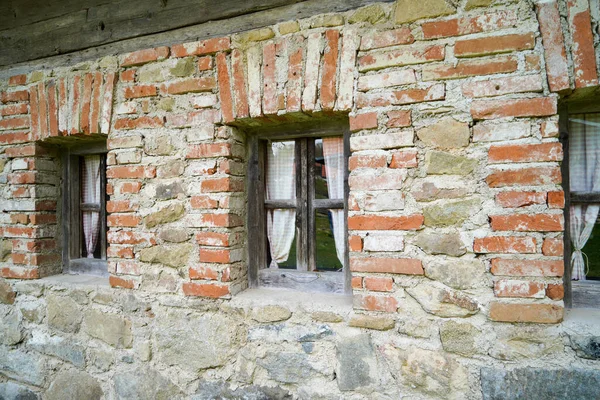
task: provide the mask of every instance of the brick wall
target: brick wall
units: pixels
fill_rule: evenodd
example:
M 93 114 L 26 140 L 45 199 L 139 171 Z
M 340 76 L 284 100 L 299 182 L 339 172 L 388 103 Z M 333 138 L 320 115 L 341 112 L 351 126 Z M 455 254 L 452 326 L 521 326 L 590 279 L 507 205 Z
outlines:
M 533 368 L 547 367 L 547 356 L 582 364 L 559 340 L 563 325 L 553 330 L 539 325 L 563 321 L 563 207 L 557 103 L 573 90 L 598 86 L 597 22 L 586 0 L 572 1 L 558 5 L 554 2 L 465 1 L 458 8 L 442 0 L 424 0 L 425 7 L 403 0 L 392 4 L 377 4 L 342 14 L 322 15 L 228 36 L 110 56 L 88 63 L 12 76 L 0 85 L 1 207 L 3 302 L 22 306 L 33 303 L 48 314 L 18 324 L 21 334 L 3 350 L 24 357 L 50 352 L 36 348 L 33 332 L 67 332 L 81 342 L 101 340 L 113 347 L 109 354 L 133 357 L 136 368 L 179 368 L 202 376 L 202 382 L 220 380 L 234 384 L 273 386 L 274 382 L 303 397 L 317 396 L 300 382 L 330 378 L 329 341 L 321 355 L 287 347 L 281 338 L 270 342 L 261 324 L 276 323 L 296 333 L 300 325 L 334 324 L 338 382 L 320 394 L 352 390 L 367 396 L 396 380 L 400 391 L 426 396 L 482 397 L 478 387 L 485 386 L 482 364 L 505 369 L 503 362 L 534 358 Z M 243 300 L 247 283 L 246 208 L 246 130 L 334 118 L 348 118 L 351 132 L 348 229 L 353 296 L 353 310 L 325 316 L 277 306 L 258 311 Z M 53 301 L 69 301 L 79 289 L 69 286 L 65 297 L 60 277 L 31 283 L 21 281 L 61 274 L 61 145 L 95 136 L 107 136 L 109 288 L 90 289 L 72 306 L 85 328 L 72 330 L 49 316 Z M 187 346 L 176 350 L 160 336 L 170 333 L 196 341 L 195 334 L 166 323 L 178 311 L 170 307 L 185 307 L 195 316 L 192 325 L 209 315 L 220 322 L 208 323 L 208 335 L 220 335 L 224 325 L 231 341 L 210 344 L 228 346 L 216 365 L 182 366 Z M 275 343 L 303 363 L 308 353 L 314 374 L 291 370 L 286 378 L 252 357 L 279 363 L 278 355 L 257 353 L 260 343 Z M 89 328 L 102 308 L 115 315 L 117 336 L 134 335 L 128 348 Z M 354 387 L 346 369 L 344 345 L 365 353 L 375 369 L 363 373 Z M 240 372 L 246 353 L 257 372 L 248 378 L 226 378 L 228 365 Z M 47 388 L 51 381 L 27 381 L 10 365 L 0 363 L 0 373 L 39 388 Z M 184 374 L 174 385 L 189 395 L 199 383 Z M 97 375 L 97 362 L 84 369 L 107 391 L 107 377 Z M 240 310 L 243 328 L 231 328 L 232 309 Z M 127 298 L 149 305 L 146 311 L 127 309 Z M 359 332 L 373 332 L 347 345 L 342 338 Z M 543 350 L 522 349 L 514 343 L 537 343 Z M 154 346 L 158 357 L 142 356 L 144 346 Z M 432 384 L 418 370 L 435 370 Z M 153 307 L 164 321 L 153 321 Z M 499 324 L 495 322 L 526 322 L 530 325 Z M 264 321 L 256 313 L 276 316 Z M 588 327 L 574 329 L 585 337 Z M 219 366 L 215 376 L 204 370 Z

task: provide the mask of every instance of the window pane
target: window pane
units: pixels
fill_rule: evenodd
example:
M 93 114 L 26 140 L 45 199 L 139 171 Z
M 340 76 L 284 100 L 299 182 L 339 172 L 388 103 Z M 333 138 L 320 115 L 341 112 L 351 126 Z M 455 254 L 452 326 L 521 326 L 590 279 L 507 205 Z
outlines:
M 99 236 L 101 224 L 100 219 L 101 185 L 101 155 L 90 155 L 81 157 L 80 167 L 81 181 L 82 235 L 82 256 L 89 258 L 101 258 L 101 247 L 99 244 Z M 90 206 L 97 206 L 96 210 L 85 209 Z
M 288 209 L 276 209 L 272 210 L 267 210 L 267 231 L 269 250 L 270 268 L 291 268 L 296 266 L 295 247 L 296 228 L 295 227 L 296 211 Z
M 267 145 L 267 162 L 266 185 L 266 196 L 267 200 L 287 200 L 296 198 L 295 163 L 295 141 L 281 141 L 279 142 L 272 142 Z
M 314 162 L 315 180 L 315 199 L 344 199 L 344 185 L 345 163 L 344 154 L 343 137 L 329 137 L 315 140 L 315 158 Z
M 316 250 L 316 269 L 322 271 L 337 271 L 342 269 L 343 265 L 341 260 L 344 260 L 345 246 L 344 212 L 343 210 L 316 210 L 315 215 L 315 222 L 316 238 L 315 242 Z M 334 231 L 339 231 L 337 242 L 335 239 Z
M 584 247 L 582 249 L 583 257 L 585 265 L 585 272 L 587 272 L 586 279 L 595 280 L 600 280 L 600 220 L 597 220 L 590 236 Z
M 574 114 L 569 117 L 569 150 L 570 192 L 596 192 L 600 191 L 600 113 L 594 114 Z

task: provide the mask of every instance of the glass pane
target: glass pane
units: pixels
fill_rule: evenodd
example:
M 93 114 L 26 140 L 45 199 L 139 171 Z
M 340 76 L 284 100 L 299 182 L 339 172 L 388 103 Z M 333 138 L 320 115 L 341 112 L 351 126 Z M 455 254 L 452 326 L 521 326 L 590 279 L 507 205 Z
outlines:
M 343 261 L 345 249 L 344 214 L 344 210 L 316 210 L 315 217 L 315 222 L 316 238 L 315 242 L 316 250 L 316 269 L 320 271 L 341 271 L 343 265 L 339 258 Z M 338 232 L 337 248 L 334 235 L 334 231 Z
M 100 218 L 101 186 L 101 155 L 88 155 L 81 158 L 80 162 L 81 192 L 81 205 L 82 209 L 81 216 L 82 225 L 81 229 L 82 235 L 82 257 L 93 258 L 101 258 L 100 232 L 101 224 Z M 97 210 L 91 210 L 85 206 L 95 205 Z
M 296 211 L 288 209 L 276 209 L 272 210 L 267 210 L 267 232 L 269 251 L 269 268 L 296 268 L 296 247 L 295 242 L 296 230 L 295 225 Z
M 329 137 L 315 140 L 315 158 L 314 162 L 315 180 L 315 199 L 344 199 L 344 180 L 345 166 L 343 142 L 343 137 Z
M 600 220 L 597 220 L 589 238 L 582 250 L 584 257 L 584 261 L 586 264 L 586 273 L 587 271 L 586 279 L 591 280 L 600 280 Z
M 600 113 L 593 114 L 574 114 L 569 117 L 569 158 L 570 192 L 596 192 L 600 191 Z
M 266 194 L 267 200 L 287 200 L 296 198 L 295 163 L 295 141 L 281 141 L 268 143 L 267 150 Z

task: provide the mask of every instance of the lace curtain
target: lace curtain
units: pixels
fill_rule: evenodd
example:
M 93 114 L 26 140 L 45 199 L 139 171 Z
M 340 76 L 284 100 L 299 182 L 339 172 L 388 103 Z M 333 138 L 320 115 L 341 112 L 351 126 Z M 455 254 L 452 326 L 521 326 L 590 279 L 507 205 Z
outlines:
M 323 138 L 323 153 L 325 164 L 328 195 L 330 199 L 344 199 L 344 159 L 343 138 L 339 137 L 333 138 Z M 345 244 L 344 215 L 344 210 L 337 209 L 333 210 L 329 210 L 332 218 L 333 232 L 337 256 L 341 264 L 344 265 Z
M 82 170 L 81 197 L 83 203 L 99 204 L 101 191 L 100 184 L 100 155 L 83 156 Z M 98 242 L 100 225 L 99 222 L 99 212 L 95 211 L 82 211 L 83 226 L 84 242 L 87 258 L 94 258 L 94 252 Z

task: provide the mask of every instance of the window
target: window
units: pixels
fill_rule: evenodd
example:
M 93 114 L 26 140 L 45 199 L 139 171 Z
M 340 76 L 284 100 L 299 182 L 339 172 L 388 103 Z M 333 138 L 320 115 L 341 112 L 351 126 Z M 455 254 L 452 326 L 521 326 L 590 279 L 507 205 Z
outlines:
M 566 221 L 565 244 L 566 277 L 567 296 L 570 283 L 571 295 L 566 297 L 566 301 L 571 303 L 572 307 L 600 307 L 600 221 L 599 217 L 600 203 L 600 112 L 579 112 L 581 108 L 569 106 L 568 119 L 568 139 L 563 137 L 563 143 L 568 157 L 564 167 L 568 167 L 568 173 L 563 174 L 566 197 L 565 211 L 567 215 Z
M 63 266 L 64 272 L 74 274 L 86 274 L 107 276 L 106 247 L 106 146 L 104 142 L 100 144 L 87 144 L 83 146 L 67 149 L 63 157 L 63 233 L 64 237 L 63 260 Z
M 252 135 L 249 174 L 249 213 L 248 220 L 250 279 L 250 286 L 280 287 L 308 291 L 343 293 L 350 291 L 350 274 L 348 270 L 347 231 L 347 177 L 348 135 L 339 130 L 331 132 L 320 132 L 304 136 L 268 135 Z

